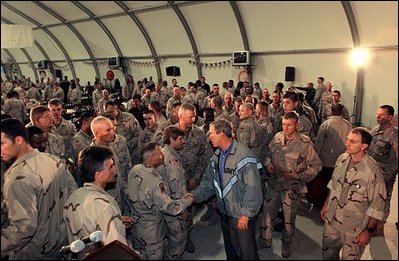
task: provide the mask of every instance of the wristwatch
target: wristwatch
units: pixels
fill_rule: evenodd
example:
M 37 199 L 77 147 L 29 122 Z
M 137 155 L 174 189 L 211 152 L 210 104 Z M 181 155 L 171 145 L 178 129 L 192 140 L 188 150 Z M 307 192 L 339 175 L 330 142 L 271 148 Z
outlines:
M 375 231 L 376 229 L 373 227 L 367 227 L 366 229 L 369 234 L 372 235 Z

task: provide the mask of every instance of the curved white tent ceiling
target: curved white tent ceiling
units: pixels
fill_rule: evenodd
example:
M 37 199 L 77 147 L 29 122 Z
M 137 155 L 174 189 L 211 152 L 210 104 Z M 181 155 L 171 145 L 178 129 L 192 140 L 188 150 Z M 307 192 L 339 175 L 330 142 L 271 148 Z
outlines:
M 247 50 L 251 52 L 253 66 L 248 79 L 253 82 L 258 81 L 264 87 L 272 89 L 275 83 L 284 80 L 285 66 L 296 67 L 296 85 L 305 85 L 310 81 L 316 82 L 317 76 L 323 76 L 343 92 L 343 101 L 360 116 L 353 122 L 360 121 L 367 126 L 374 125 L 374 112 L 380 103 L 388 103 L 398 108 L 397 95 L 398 2 L 394 1 L 362 2 L 334 1 L 330 2 L 250 1 L 112 1 L 105 2 L 89 1 L 1 1 L 1 20 L 3 24 L 20 24 L 32 26 L 35 40 L 33 47 L 18 49 L 1 49 L 1 63 L 6 68 L 14 68 L 14 74 L 40 79 L 37 62 L 41 60 L 51 61 L 48 75 L 52 76 L 55 69 L 61 69 L 63 74 L 71 78 L 79 77 L 82 82 L 93 81 L 95 77 L 103 79 L 108 68 L 105 59 L 116 56 L 123 57 L 125 64 L 123 70 L 114 70 L 115 74 L 123 83 L 127 74 L 132 74 L 136 80 L 151 76 L 168 80 L 172 78 L 165 75 L 165 67 L 172 65 L 181 66 L 182 76 L 177 79 L 181 86 L 204 75 L 209 83 L 221 83 L 229 79 L 238 80 L 247 75 L 241 69 L 230 64 L 233 51 Z M 348 65 L 348 52 L 355 47 L 368 48 L 372 53 L 369 65 L 365 68 L 357 70 Z

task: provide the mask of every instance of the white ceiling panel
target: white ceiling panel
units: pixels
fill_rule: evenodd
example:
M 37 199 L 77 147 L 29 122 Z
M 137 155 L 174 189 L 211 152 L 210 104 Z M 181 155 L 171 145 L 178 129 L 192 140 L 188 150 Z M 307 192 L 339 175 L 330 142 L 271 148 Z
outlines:
M 49 28 L 49 29 L 61 43 L 63 45 L 71 59 L 84 59 L 89 58 L 89 56 L 85 49 L 83 45 L 77 37 L 68 27 L 64 26 L 59 26 L 57 27 L 53 27 Z
M 193 53 L 189 39 L 184 29 L 184 28 L 176 14 L 172 9 L 165 9 L 167 10 L 162 10 L 151 12 L 142 13 L 137 15 L 146 27 L 149 34 L 155 46 L 156 52 L 159 54 L 172 54 Z
M 100 1 L 102 2 L 96 1 L 80 1 L 83 5 L 89 9 L 96 15 L 104 15 L 109 14 L 120 13 L 122 10 L 119 6 L 112 1 Z
M 1 62 L 4 63 L 8 63 L 10 62 L 11 64 L 11 59 L 6 52 L 2 49 L 1 50 Z
M 353 3 L 352 1 L 355 17 L 358 22 L 358 28 L 360 36 L 361 45 L 364 46 L 393 45 L 398 45 L 398 1 L 354 1 Z
M 15 59 L 16 61 L 21 62 L 28 62 L 28 60 L 24 53 L 20 50 L 22 49 L 16 48 L 10 48 L 12 49 L 7 49 Z
M 124 5 L 125 4 L 128 6 L 129 10 L 138 10 L 150 8 L 155 7 L 163 6 L 167 5 L 167 2 L 165 1 L 124 1 Z
M 243 50 L 243 43 L 237 22 L 229 2 L 225 1 L 215 1 L 215 2 L 192 5 L 189 5 L 185 7 L 180 7 L 191 29 L 195 39 L 199 53 L 215 53 L 232 52 L 238 50 Z M 201 14 L 206 14 L 207 19 L 203 19 L 204 16 Z
M 99 57 L 101 58 L 113 56 L 118 55 L 112 43 L 108 37 L 104 32 L 100 26 L 95 22 L 85 22 L 81 23 L 73 24 L 76 28 L 85 39 L 92 51 L 95 57 Z
M 75 5 L 68 1 L 43 1 L 42 3 L 53 10 L 57 13 L 59 14 L 68 21 L 82 19 L 90 17 L 86 14 L 80 9 Z
M 46 33 L 41 30 L 35 30 L 34 33 L 34 37 L 43 48 L 44 50 L 48 55 L 51 61 L 52 60 L 66 60 L 66 58 L 62 52 L 60 48 Z
M 239 9 L 243 18 L 249 41 L 251 51 L 291 50 L 300 49 L 335 48 L 352 46 L 352 39 L 346 17 L 342 6 L 339 1 L 329 2 L 311 2 L 307 1 L 303 2 L 288 2 L 284 1 L 256 2 L 251 1 L 249 2 L 238 2 Z
M 1 17 L 6 19 L 13 23 L 13 24 L 24 25 L 29 25 L 33 27 L 36 25 L 32 23 L 15 13 L 9 9 L 3 6 L 1 6 Z
M 13 1 L 11 2 L 7 2 L 11 5 L 38 22 L 43 25 L 53 24 L 54 23 L 59 22 L 59 20 L 48 13 L 38 6 L 36 5 L 31 1 Z
M 31 47 L 25 48 L 25 49 L 30 56 L 33 61 L 35 61 L 44 60 L 45 58 L 44 56 L 40 51 L 35 44 Z
M 103 20 L 103 23 L 107 26 L 118 43 L 122 52 L 124 56 L 142 56 L 151 55 L 151 52 L 147 43 L 142 33 L 131 18 L 127 16 L 122 17 L 112 18 Z M 123 24 L 125 26 L 119 26 Z

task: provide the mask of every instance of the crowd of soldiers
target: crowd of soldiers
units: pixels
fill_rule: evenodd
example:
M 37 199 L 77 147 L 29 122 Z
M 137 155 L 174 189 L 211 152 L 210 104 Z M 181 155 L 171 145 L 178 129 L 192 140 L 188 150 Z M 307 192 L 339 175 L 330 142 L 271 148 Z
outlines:
M 130 74 L 122 88 L 111 88 L 97 81 L 94 86 L 81 86 L 78 79 L 58 83 L 51 79 L 34 84 L 27 79 L 2 83 L 2 144 L 2 244 L 1 256 L 12 259 L 37 258 L 58 258 L 60 247 L 100 229 L 105 232 L 104 244 L 116 239 L 137 251 L 146 259 L 181 259 L 184 251 L 195 252 L 195 247 L 189 236 L 193 225 L 194 203 L 215 195 L 207 204 L 207 215 L 221 214 L 222 219 L 231 216 L 245 204 L 241 201 L 245 188 L 246 164 L 255 164 L 252 172 L 259 176 L 251 186 L 254 197 L 258 185 L 262 195 L 252 202 L 249 221 L 256 224 L 246 243 L 255 249 L 272 247 L 272 232 L 281 211 L 283 222 L 281 255 L 287 259 L 291 254 L 296 216 L 299 204 L 304 198 L 311 204 L 322 209 L 322 219 L 326 221 L 323 242 L 323 258 L 337 258 L 337 252 L 343 245 L 342 258 L 360 257 L 369 240 L 363 230 L 373 235 L 380 229 L 389 213 L 389 203 L 398 169 L 397 128 L 392 125 L 394 110 L 391 105 L 382 105 L 377 110 L 376 118 L 378 125 L 370 130 L 352 128 L 348 109 L 340 102 L 341 92 L 333 87 L 333 83 L 318 76 L 316 89 L 311 82 L 306 88 L 292 86 L 285 92 L 283 83 L 277 83 L 273 90 L 260 87 L 259 83 L 238 82 L 236 87 L 233 80 L 210 86 L 204 77 L 183 87 L 174 78 L 170 87 L 166 81 L 155 83 L 151 79 L 135 82 Z M 215 163 L 225 152 L 215 134 L 224 133 L 225 141 L 237 150 L 246 152 L 237 164 L 222 168 Z M 93 110 L 80 114 L 76 125 L 65 118 L 65 107 L 72 104 L 76 108 L 81 104 L 83 95 L 90 95 Z M 257 255 L 249 256 L 227 245 L 225 240 L 226 252 L 230 258 L 257 259 Z M 211 171 L 224 172 L 233 182 L 213 181 L 204 179 Z M 237 216 L 238 230 L 250 229 Z M 347 235 L 347 242 L 338 240 L 342 234 Z M 226 121 L 230 123 L 231 133 L 222 123 Z M 230 192 L 231 186 L 244 186 Z M 230 176 L 236 175 L 240 183 Z M 350 238 L 352 248 L 347 246 Z

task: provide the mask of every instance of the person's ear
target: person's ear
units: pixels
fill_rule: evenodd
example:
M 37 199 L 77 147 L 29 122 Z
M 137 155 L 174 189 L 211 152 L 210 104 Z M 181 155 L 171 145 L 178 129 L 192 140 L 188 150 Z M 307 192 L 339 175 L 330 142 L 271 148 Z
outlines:
M 25 141 L 21 136 L 17 136 L 16 138 L 15 136 L 14 142 L 18 145 L 22 145 L 23 141 L 24 143 Z

